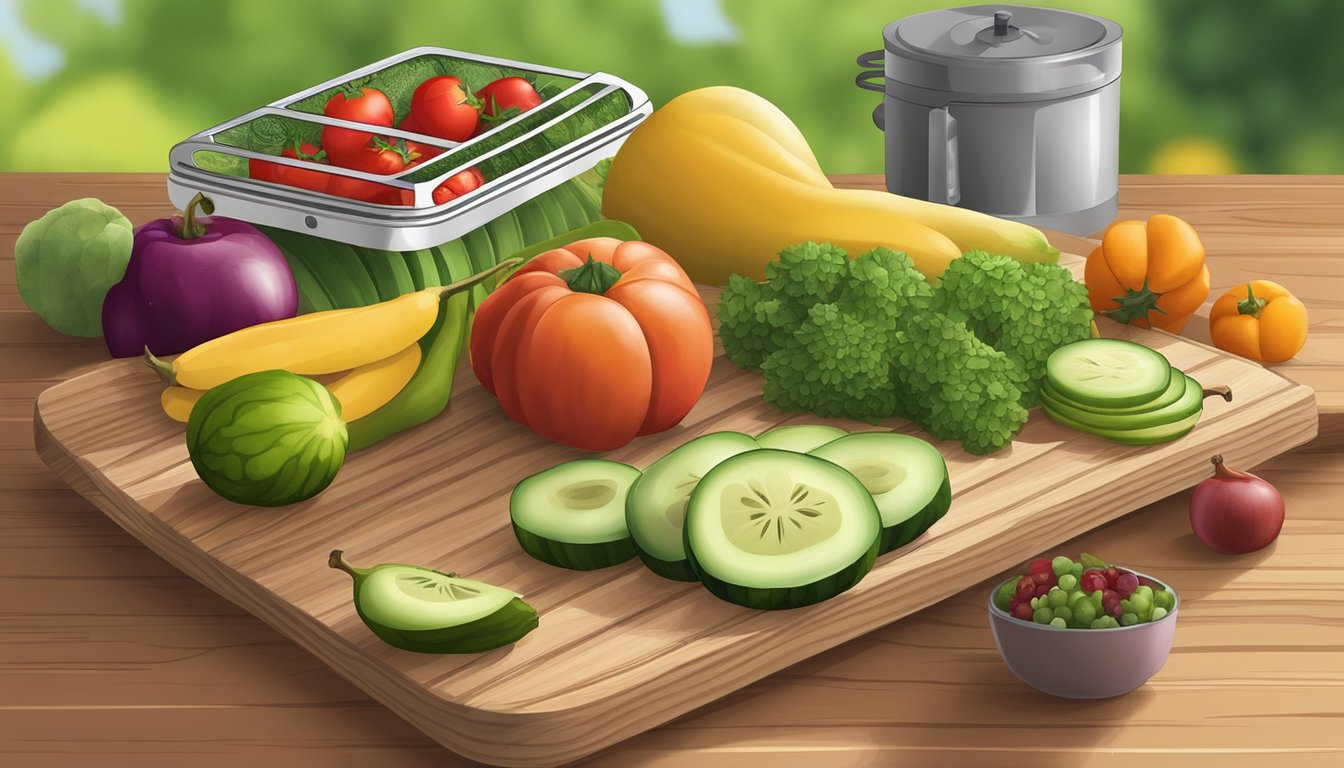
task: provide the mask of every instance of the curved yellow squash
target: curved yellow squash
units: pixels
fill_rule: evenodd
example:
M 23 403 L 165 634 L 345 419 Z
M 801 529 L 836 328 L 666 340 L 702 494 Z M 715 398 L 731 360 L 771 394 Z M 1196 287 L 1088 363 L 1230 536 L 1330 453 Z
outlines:
M 341 405 L 343 421 L 354 421 L 382 407 L 406 386 L 419 366 L 422 353 L 419 343 L 413 343 L 394 355 L 356 368 L 326 387 Z M 188 421 L 191 411 L 204 392 L 180 386 L 168 386 L 161 392 L 161 407 L 170 418 L 183 423 Z
M 658 110 L 634 131 L 615 157 L 604 186 L 603 214 L 632 224 L 646 240 L 670 252 L 696 281 L 721 284 L 734 272 L 762 279 L 764 266 L 785 246 L 802 241 L 831 242 L 856 255 L 879 245 L 907 253 L 923 274 L 934 279 L 965 250 L 980 249 L 1009 255 L 1021 261 L 1055 261 L 1058 253 L 1037 229 L 971 211 L 871 190 L 837 190 L 829 183 L 798 128 L 768 101 L 747 91 L 727 86 L 688 91 Z

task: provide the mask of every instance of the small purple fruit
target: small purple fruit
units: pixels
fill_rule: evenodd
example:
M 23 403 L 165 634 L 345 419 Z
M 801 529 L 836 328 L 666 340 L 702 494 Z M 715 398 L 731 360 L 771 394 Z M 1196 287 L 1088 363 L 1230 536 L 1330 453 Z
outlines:
M 298 309 L 298 297 L 293 275 L 282 253 L 272 241 L 248 223 L 223 217 L 196 217 L 196 208 L 209 215 L 214 209 L 212 201 L 197 193 L 182 216 L 155 220 L 136 228 L 130 260 L 123 279 L 109 290 L 102 307 L 102 323 L 108 349 L 114 357 L 140 356 L 146 348 L 156 355 L 174 354 L 248 326 L 293 317 Z

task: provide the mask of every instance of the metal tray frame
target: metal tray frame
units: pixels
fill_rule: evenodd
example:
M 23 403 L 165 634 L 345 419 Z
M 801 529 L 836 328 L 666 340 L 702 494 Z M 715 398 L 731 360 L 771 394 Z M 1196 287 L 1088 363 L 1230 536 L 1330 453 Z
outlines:
M 413 251 L 453 240 L 595 166 L 602 159 L 613 156 L 623 141 L 653 110 L 646 94 L 635 86 L 605 73 L 583 73 L 426 45 L 404 51 L 276 101 L 191 136 L 170 149 L 168 187 L 170 200 L 182 209 L 198 191 L 213 199 L 216 214 L 378 249 Z M 194 164 L 194 153 L 205 151 L 311 169 L 305 161 L 251 151 L 217 142 L 214 135 L 267 114 L 324 125 L 368 130 L 366 125 L 287 108 L 294 103 L 408 60 L 426 55 L 439 55 L 579 81 L 541 105 L 597 85 L 603 87 L 582 102 L 500 146 L 441 173 L 431 180 L 414 183 L 403 178 L 420 170 L 420 165 L 389 178 L 335 166 L 324 167 L 323 171 L 413 191 L 413 206 L 380 205 L 203 169 Z M 441 206 L 432 204 L 432 191 L 439 183 L 477 163 L 521 144 L 615 91 L 622 91 L 632 104 L 628 114 L 478 188 Z M 460 143 L 383 127 L 379 133 L 449 150 L 479 142 L 514 123 L 511 119 L 472 139 Z

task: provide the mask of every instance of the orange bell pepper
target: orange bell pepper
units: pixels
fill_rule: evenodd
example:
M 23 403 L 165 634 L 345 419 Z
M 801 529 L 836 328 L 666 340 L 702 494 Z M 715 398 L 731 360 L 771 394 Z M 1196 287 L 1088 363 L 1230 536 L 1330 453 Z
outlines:
M 1084 279 L 1093 311 L 1121 322 L 1179 333 L 1193 313 L 1208 296 L 1209 278 L 1203 245 L 1195 231 L 1186 221 L 1172 215 L 1157 214 L 1146 222 L 1134 220 L 1114 222 L 1106 231 L 1101 244 L 1087 258 Z
M 1290 359 L 1303 348 L 1308 334 L 1308 318 L 1305 306 L 1284 287 L 1269 280 L 1255 280 L 1231 288 L 1216 301 L 1210 312 L 1210 335 L 1214 345 L 1221 349 L 1261 362 L 1280 362 Z

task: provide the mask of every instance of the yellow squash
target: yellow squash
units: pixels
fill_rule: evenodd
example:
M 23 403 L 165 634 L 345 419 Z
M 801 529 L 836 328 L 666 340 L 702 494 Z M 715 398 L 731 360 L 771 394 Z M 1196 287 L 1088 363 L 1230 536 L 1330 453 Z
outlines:
M 245 328 L 196 346 L 167 364 L 146 351 L 146 360 L 169 384 L 203 391 L 243 375 L 266 370 L 279 369 L 302 375 L 323 375 L 350 370 L 387 358 L 419 340 L 435 324 L 441 297 L 468 288 L 498 272 L 518 266 L 520 259 L 508 259 L 467 279 L 445 286 L 417 291 L 367 307 L 319 312 Z
M 386 404 L 410 381 L 421 361 L 421 346 L 417 343 L 412 343 L 401 351 L 387 358 L 358 367 L 328 385 L 327 388 L 340 404 L 342 421 L 351 422 L 365 416 Z M 161 393 L 161 405 L 168 416 L 179 422 L 186 423 L 193 407 L 205 392 L 180 386 L 168 386 Z
M 1009 255 L 1021 261 L 1055 261 L 1058 253 L 1037 229 L 968 210 L 911 199 L 872 190 L 836 190 L 826 178 L 802 135 L 783 113 L 759 96 L 737 88 L 716 87 L 687 92 L 658 110 L 629 136 L 614 160 L 604 185 L 603 214 L 632 223 L 646 240 L 670 252 L 696 281 L 723 284 L 732 272 L 763 278 L 763 268 L 782 247 L 801 241 L 833 242 L 855 255 L 879 245 L 906 252 L 925 276 L 936 277 L 965 250 L 978 249 Z

